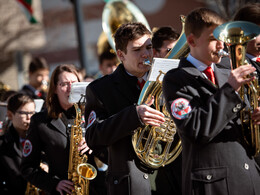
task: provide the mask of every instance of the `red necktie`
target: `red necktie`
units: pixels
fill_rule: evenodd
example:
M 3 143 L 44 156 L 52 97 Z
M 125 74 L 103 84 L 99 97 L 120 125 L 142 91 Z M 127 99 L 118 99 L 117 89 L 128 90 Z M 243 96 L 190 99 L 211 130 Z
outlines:
M 209 66 L 202 72 L 204 72 L 210 81 L 214 84 L 216 84 L 215 79 L 214 73 L 212 68 Z
M 256 57 L 256 62 L 259 62 L 260 64 L 260 57 L 258 57 L 257 59 Z
M 142 81 L 139 81 L 139 79 L 137 83 L 141 91 L 145 83 L 145 80 L 143 78 Z

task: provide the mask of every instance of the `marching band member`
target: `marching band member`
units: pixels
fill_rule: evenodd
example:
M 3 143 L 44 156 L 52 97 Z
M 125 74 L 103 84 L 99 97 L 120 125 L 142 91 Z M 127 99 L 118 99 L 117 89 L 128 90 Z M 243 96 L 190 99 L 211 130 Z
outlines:
M 26 189 L 27 181 L 23 177 L 20 170 L 20 166 L 22 159 L 22 150 L 23 146 L 29 126 L 31 117 L 35 112 L 35 106 L 34 102 L 32 98 L 26 95 L 19 93 L 15 93 L 8 99 L 7 108 L 7 114 L 8 118 L 11 122 L 11 126 L 9 127 L 4 135 L 0 137 L 0 162 L 1 176 L 3 180 L 0 185 L 0 190 L 1 194 L 20 194 L 24 195 Z
M 121 25 L 115 34 L 115 41 L 117 54 L 122 63 L 117 68 L 112 74 L 105 76 L 90 83 L 87 88 L 86 93 L 86 121 L 87 125 L 86 136 L 87 143 L 93 150 L 104 147 L 108 147 L 108 169 L 107 174 L 108 194 L 111 195 L 147 195 L 151 194 L 151 188 L 149 180 L 149 175 L 152 171 L 143 165 L 135 154 L 131 141 L 132 136 L 137 128 L 147 124 L 159 126 L 165 120 L 162 113 L 146 105 L 136 105 L 140 93 L 141 87 L 142 79 L 146 80 L 147 73 L 151 67 L 144 64 L 145 59 L 152 60 L 153 54 L 152 50 L 151 33 L 143 24 L 135 22 Z
M 163 82 L 163 90 L 166 100 L 167 107 L 178 128 L 178 132 L 182 141 L 182 169 L 183 173 L 182 182 L 182 191 L 183 195 L 193 195 L 209 194 L 213 195 L 230 194 L 245 195 L 260 194 L 260 184 L 259 169 L 246 144 L 243 136 L 239 114 L 239 112 L 245 105 L 244 103 L 236 92 L 240 89 L 241 85 L 253 80 L 255 78 L 244 78 L 256 69 L 250 65 L 241 66 L 231 71 L 227 69 L 219 68 L 214 65 L 222 60 L 218 55 L 218 51 L 224 48 L 223 42 L 216 39 L 213 35 L 213 31 L 216 27 L 224 22 L 223 18 L 210 9 L 204 8 L 199 8 L 192 11 L 187 17 L 185 23 L 185 32 L 190 49 L 190 53 L 188 57 L 180 61 L 179 67 L 168 72 L 165 76 Z M 260 117 L 259 113 L 253 115 L 253 119 L 256 119 L 255 124 L 260 124 Z
M 66 193 L 71 194 L 73 189 L 73 182 L 68 180 L 68 169 L 70 146 L 70 137 L 69 124 L 73 125 L 76 113 L 74 106 L 68 101 L 72 83 L 80 81 L 75 66 L 66 64 L 57 66 L 53 72 L 51 77 L 49 89 L 47 95 L 46 102 L 47 110 L 37 113 L 32 117 L 28 135 L 24 144 L 22 164 L 21 165 L 21 171 L 25 178 L 32 184 L 50 194 L 64 194 Z M 48 174 L 40 168 L 41 157 L 40 155 L 42 151 L 46 154 L 48 160 L 49 170 Z M 82 154 L 89 150 L 83 138 L 80 144 L 79 149 Z

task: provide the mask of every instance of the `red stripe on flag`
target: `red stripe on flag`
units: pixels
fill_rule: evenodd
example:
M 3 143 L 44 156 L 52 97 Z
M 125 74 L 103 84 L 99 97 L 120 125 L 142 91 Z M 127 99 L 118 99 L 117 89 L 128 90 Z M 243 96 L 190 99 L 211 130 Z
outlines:
M 26 7 L 27 10 L 32 14 L 33 11 L 32 10 L 31 5 L 26 2 L 23 0 L 16 0 L 18 1 L 25 7 Z

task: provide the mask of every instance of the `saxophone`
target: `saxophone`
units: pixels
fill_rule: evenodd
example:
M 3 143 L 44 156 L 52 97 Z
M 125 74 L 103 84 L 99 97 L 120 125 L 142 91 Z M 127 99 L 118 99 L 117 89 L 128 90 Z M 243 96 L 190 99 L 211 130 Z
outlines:
M 260 34 L 260 27 L 254 23 L 241 21 L 234 21 L 232 22 L 225 23 L 219 26 L 214 30 L 213 35 L 219 40 L 225 42 L 228 48 L 231 61 L 232 68 L 235 69 L 243 65 L 248 63 L 245 58 L 247 42 L 253 39 Z M 244 134 L 244 138 L 246 142 L 250 147 L 253 155 L 258 156 L 260 152 L 260 130 L 259 125 L 254 125 L 252 118 L 252 112 L 259 106 L 260 88 L 258 84 L 259 79 L 256 72 L 255 72 L 248 76 L 254 76 L 256 79 L 245 85 L 242 85 L 239 91 L 239 95 L 244 102 L 248 102 L 248 106 L 244 108 L 240 111 L 240 117 L 242 124 L 242 130 Z
M 29 182 L 27 182 L 27 187 L 26 188 L 25 195 L 44 195 L 44 192 L 40 189 L 36 187 Z
M 72 194 L 77 195 L 88 195 L 89 193 L 89 180 L 91 180 L 95 178 L 97 174 L 96 170 L 93 166 L 88 163 L 86 163 L 88 158 L 85 154 L 81 156 L 79 152 L 78 153 L 78 148 L 79 144 L 82 139 L 81 116 L 81 110 L 76 102 L 75 104 L 74 102 L 74 106 L 76 110 L 76 117 L 74 123 L 71 127 L 70 149 L 69 161 L 68 174 L 68 179 L 72 181 L 73 181 L 74 185 L 75 191 L 72 192 Z

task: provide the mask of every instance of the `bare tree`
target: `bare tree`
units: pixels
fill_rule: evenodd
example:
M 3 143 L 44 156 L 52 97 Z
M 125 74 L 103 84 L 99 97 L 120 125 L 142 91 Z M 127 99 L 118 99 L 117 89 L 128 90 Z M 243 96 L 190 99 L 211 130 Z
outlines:
M 245 4 L 251 2 L 251 3 L 255 2 L 259 2 L 259 0 L 200 0 L 203 2 L 210 8 L 214 10 L 220 14 L 221 15 L 228 20 L 231 20 L 234 15 L 239 8 Z
M 0 24 L 1 28 L 0 29 L 0 51 L 1 55 L 0 58 L 6 53 L 15 51 L 20 50 L 28 50 L 38 48 L 44 45 L 45 41 L 43 27 L 41 23 L 34 24 L 30 24 L 30 23 L 19 6 L 16 0 L 0 0 L 0 13 L 1 15 L 0 20 Z

